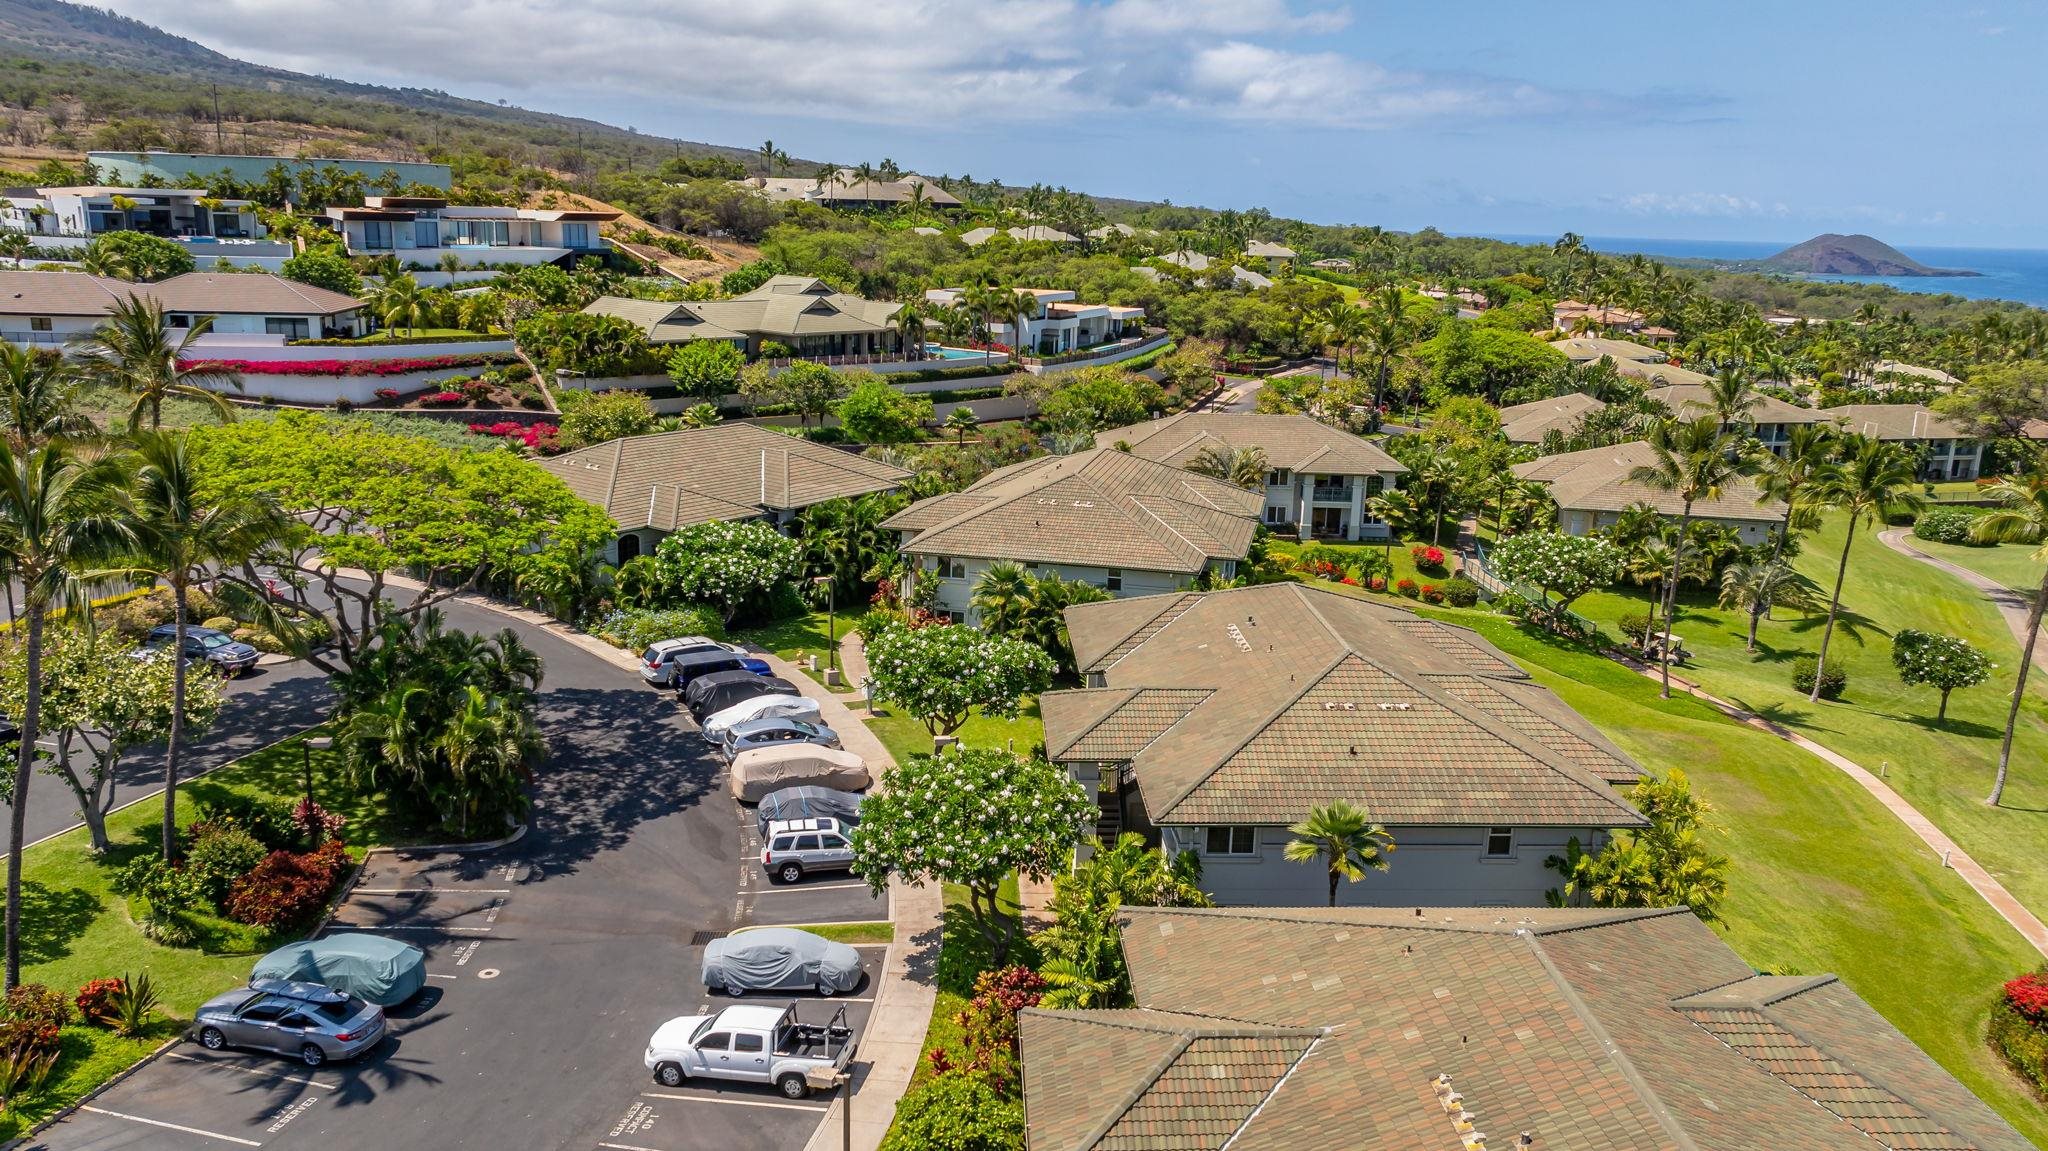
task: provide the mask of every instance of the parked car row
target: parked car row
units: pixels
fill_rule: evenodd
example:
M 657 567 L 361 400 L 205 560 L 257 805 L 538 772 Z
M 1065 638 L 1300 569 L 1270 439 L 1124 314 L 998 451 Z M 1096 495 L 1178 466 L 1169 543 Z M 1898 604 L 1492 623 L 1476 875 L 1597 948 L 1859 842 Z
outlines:
M 768 664 L 738 647 L 701 636 L 691 636 L 659 641 L 647 648 L 641 656 L 643 678 L 651 684 L 682 690 L 699 677 L 720 672 L 742 670 L 764 675 L 770 670 Z
M 247 985 L 207 1000 L 195 1014 L 190 1036 L 210 1051 L 233 1047 L 268 1051 L 291 1056 L 310 1067 L 357 1056 L 375 1047 L 386 1031 L 385 1007 L 405 1003 L 425 985 L 424 955 L 416 946 L 369 934 L 351 934 L 299 942 L 270 953 L 257 962 Z

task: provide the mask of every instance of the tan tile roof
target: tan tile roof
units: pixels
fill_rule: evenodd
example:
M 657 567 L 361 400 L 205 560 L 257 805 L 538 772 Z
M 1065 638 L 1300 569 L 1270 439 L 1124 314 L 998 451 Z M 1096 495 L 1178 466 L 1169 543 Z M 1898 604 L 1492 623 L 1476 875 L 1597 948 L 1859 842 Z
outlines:
M 1562 353 L 1575 362 L 1591 362 L 1605 356 L 1613 358 L 1617 363 L 1632 362 L 1663 364 L 1671 357 L 1669 351 L 1626 340 L 1590 336 L 1562 338 L 1551 342 L 1549 346 Z
M 1664 403 L 1676 416 L 1690 418 L 1713 413 L 1713 402 L 1706 384 L 1674 384 L 1649 390 L 1645 397 Z M 1779 424 L 1818 423 L 1828 419 L 1824 414 L 1813 409 L 1799 407 L 1769 395 L 1762 395 L 1759 402 L 1748 414 L 1749 421 L 1760 425 Z
M 1389 1151 L 1462 1146 L 1433 1088 L 1443 1074 L 1494 1147 L 1530 1131 L 1537 1146 L 1581 1151 L 1925 1148 L 2020 1151 L 2027 1142 L 1840 983 L 1830 979 L 1760 980 L 1690 912 L 1571 909 L 1173 909 L 1126 907 L 1123 943 L 1138 1009 L 1103 1013 L 1031 1011 L 1020 1017 L 1030 1151 L 1090 1151 L 1128 1120 L 1145 1149 L 1261 1151 L 1323 1146 Z M 1156 1090 L 1184 1107 L 1180 1117 L 1144 1104 Z M 1231 1089 L 1202 1082 L 1202 1066 L 1221 1066 Z M 1205 1063 L 1183 1062 L 1210 1035 L 1238 1041 L 1201 1047 Z M 1732 986 L 1742 1003 L 1703 1002 Z M 1216 1135 L 1233 1114 L 1243 1119 L 1221 1142 Z M 1303 1053 L 1276 1073 L 1290 1048 Z
M 1153 823 L 1292 823 L 1333 798 L 1362 803 L 1384 824 L 1621 827 L 1643 822 L 1612 788 L 1641 774 L 1633 762 L 1477 635 L 1388 606 L 1293 583 L 1069 608 L 1067 618 L 1081 666 L 1106 687 L 1045 694 L 1040 701 L 1050 755 L 1061 762 L 1125 762 Z
M 1294 259 L 1297 254 L 1294 250 L 1278 243 L 1254 241 L 1246 245 L 1245 254 L 1252 257 L 1265 258 Z
M 743 334 L 786 340 L 805 336 L 890 332 L 890 317 L 902 306 L 894 302 L 874 301 L 832 289 L 822 281 L 808 277 L 777 275 L 746 294 L 727 300 L 688 302 L 650 301 L 617 297 L 602 297 L 583 308 L 584 312 L 618 316 L 636 324 L 654 342 L 677 342 L 693 339 L 733 339 Z
M 1655 452 L 1647 442 L 1635 441 L 1618 445 L 1557 454 L 1511 466 L 1517 478 L 1544 483 L 1560 508 L 1617 512 L 1636 503 L 1649 503 L 1665 516 L 1680 516 L 1684 505 L 1677 494 L 1631 480 L 1635 467 L 1654 465 Z M 1783 516 L 1783 504 L 1774 500 L 1759 502 L 1762 494 L 1751 480 L 1739 477 L 1724 487 L 1720 499 L 1695 502 L 1691 513 L 1697 518 L 1750 522 L 1777 522 Z
M 95 316 L 106 314 L 116 303 L 137 293 L 144 286 L 109 277 L 95 276 L 77 272 L 0 270 L 0 314 L 12 315 Z
M 1821 409 L 1821 414 L 1844 426 L 1849 431 L 1889 441 L 1973 439 L 1959 424 L 1919 404 L 1860 404 Z
M 1344 475 L 1400 474 L 1409 470 L 1374 443 L 1301 415 L 1183 412 L 1152 421 L 1099 432 L 1095 442 L 1103 448 L 1125 443 L 1132 454 L 1183 468 L 1207 447 L 1245 448 L 1256 447 L 1264 451 L 1270 467 L 1317 474 Z
M 1696 371 L 1663 363 L 1640 363 L 1632 361 L 1618 360 L 1613 363 L 1619 375 L 1642 381 L 1652 388 L 1677 387 L 1688 387 L 1704 390 L 1711 382 L 1711 377 Z
M 1605 403 L 1583 393 L 1569 393 L 1565 395 L 1501 408 L 1499 413 L 1506 439 L 1513 444 L 1540 444 L 1551 429 L 1567 435 L 1574 431 L 1588 413 L 1604 409 Z
M 751 424 L 735 422 L 703 428 L 623 438 L 539 461 L 542 466 L 560 478 L 581 498 L 606 510 L 623 530 L 650 527 L 668 532 L 700 522 L 751 518 L 768 509 L 796 509 L 833 499 L 895 489 L 911 476 L 902 469 Z
M 884 527 L 914 533 L 902 547 L 909 554 L 972 557 L 1195 574 L 1213 559 L 1242 559 L 1249 548 L 1263 497 L 1127 453 L 1100 448 L 1072 455 L 1040 457 L 990 473 L 964 492 L 933 498 L 947 501 L 935 511 L 922 500 L 884 523 Z
M 73 272 L 0 271 L 0 314 L 89 316 L 105 314 L 119 299 L 137 295 L 156 299 L 166 311 L 200 314 L 264 314 L 331 315 L 363 307 L 363 300 L 268 274 L 192 272 L 147 285 Z

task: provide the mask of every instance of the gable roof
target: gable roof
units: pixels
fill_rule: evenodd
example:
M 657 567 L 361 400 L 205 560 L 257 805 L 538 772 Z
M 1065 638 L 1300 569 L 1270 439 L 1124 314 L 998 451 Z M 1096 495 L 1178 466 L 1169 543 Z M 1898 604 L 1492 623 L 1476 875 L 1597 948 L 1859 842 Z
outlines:
M 1272 259 L 1294 259 L 1298 253 L 1282 244 L 1262 241 L 1252 241 L 1245 246 L 1245 254 L 1254 257 Z
M 1062 231 L 1043 225 L 1034 224 L 1026 227 L 1011 227 L 1000 232 L 1019 242 L 1037 241 L 1063 243 L 1078 242 L 1078 238 Z M 979 246 L 987 242 L 998 234 L 998 229 L 984 226 L 961 233 L 960 240 L 970 246 Z
M 744 295 L 725 300 L 681 302 L 602 297 L 583 308 L 583 312 L 617 316 L 635 324 L 654 343 L 673 343 L 696 339 L 738 340 L 750 335 L 786 339 L 817 335 L 883 332 L 892 330 L 890 319 L 901 305 L 839 292 L 819 279 L 778 274 Z
M 0 314 L 87 316 L 105 315 L 118 301 L 135 296 L 157 300 L 166 311 L 196 314 L 262 314 L 331 315 L 361 308 L 363 300 L 265 273 L 190 272 L 154 283 L 137 283 L 77 272 L 0 270 Z
M 0 270 L 0 314 L 29 315 L 97 316 L 106 314 L 117 303 L 139 293 L 144 286 L 119 279 L 76 272 Z
M 1077 605 L 1065 613 L 1081 668 L 1107 686 L 1042 695 L 1047 755 L 1058 763 L 1127 762 L 1150 819 L 1159 824 L 1290 824 L 1333 798 L 1364 804 L 1385 824 L 1620 827 L 1644 822 L 1612 788 L 1638 779 L 1641 771 L 1625 754 L 1476 634 L 1415 616 L 1407 610 L 1295 584 L 1271 584 L 1223 591 L 1146 597 L 1123 604 Z
M 1270 467 L 1321 474 L 1342 475 L 1400 474 L 1409 470 L 1373 442 L 1331 427 L 1305 415 L 1183 412 L 1156 420 L 1097 433 L 1096 443 L 1102 447 L 1125 443 L 1132 454 L 1183 468 L 1207 447 L 1263 449 Z
M 1667 350 L 1652 347 L 1631 341 L 1603 337 L 1585 336 L 1563 338 L 1550 342 L 1551 346 L 1575 362 L 1591 362 L 1606 356 L 1618 361 L 1665 364 L 1672 354 Z
M 1559 396 L 1501 408 L 1499 413 L 1505 437 L 1512 444 L 1540 444 L 1552 429 L 1567 435 L 1576 429 L 1587 414 L 1604 409 L 1605 403 L 1585 393 L 1574 392 Z
M 1976 439 L 1955 422 L 1920 404 L 1853 404 L 1821 409 L 1822 415 L 1842 425 L 1849 431 L 1889 441 Z
M 1264 497 L 1218 481 L 1112 449 L 1099 448 L 1071 455 L 1040 457 L 994 471 L 963 491 L 917 502 L 883 523 L 886 528 L 913 533 L 902 547 L 906 553 L 1106 567 L 1193 575 L 1214 559 L 1243 559 L 1249 548 Z
M 1685 383 L 1653 388 L 1645 393 L 1646 397 L 1661 402 L 1680 418 L 1693 418 L 1713 412 L 1713 402 L 1709 388 L 1703 383 Z M 1759 403 L 1748 412 L 1748 419 L 1757 425 L 1813 423 L 1824 422 L 1828 417 L 1820 411 L 1799 407 L 1772 396 L 1759 394 Z
M 1527 1130 L 1537 1145 L 1589 1151 L 1748 1151 L 1758 1148 L 2020 1151 L 2029 1143 L 1833 977 L 1760 978 L 1686 909 L 1182 909 L 1125 907 L 1121 935 L 1137 1008 L 1106 1012 L 1029 1010 L 1020 1015 L 1029 1151 L 1072 1151 L 1143 1146 L 1150 1151 L 1263 1151 L 1325 1145 L 1381 1151 L 1460 1147 L 1459 1109 L 1499 1147 Z M 1109 1142 L 1124 1130 L 1145 1142 Z M 1447 1110 L 1439 1091 L 1461 1096 Z M 1173 1114 L 1151 1101 L 1181 1103 Z
M 828 500 L 896 489 L 912 476 L 906 470 L 747 423 L 734 422 L 702 428 L 622 438 L 537 461 L 586 501 L 604 509 L 623 531 L 645 528 L 672 531 L 703 522 L 752 518 L 768 510 L 795 510 Z
M 1636 503 L 1648 503 L 1667 516 L 1681 515 L 1684 505 L 1677 493 L 1653 487 L 1630 478 L 1635 468 L 1654 465 L 1655 451 L 1646 441 L 1632 442 L 1547 456 L 1513 465 L 1511 471 L 1517 478 L 1544 483 L 1560 509 L 1618 512 Z M 1693 517 L 1744 522 L 1777 522 L 1784 514 L 1783 503 L 1765 498 L 1751 479 L 1739 476 L 1724 485 L 1720 498 L 1694 502 Z

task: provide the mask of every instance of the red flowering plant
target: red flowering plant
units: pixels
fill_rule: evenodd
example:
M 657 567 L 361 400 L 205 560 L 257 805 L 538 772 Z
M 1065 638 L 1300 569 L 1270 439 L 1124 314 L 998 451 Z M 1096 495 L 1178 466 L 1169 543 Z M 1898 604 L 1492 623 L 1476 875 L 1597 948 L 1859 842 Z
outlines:
M 1411 550 L 1411 557 L 1417 568 L 1426 571 L 1441 571 L 1445 564 L 1445 554 L 1441 548 L 1433 545 L 1415 545 Z
M 1368 585 L 1369 589 L 1376 592 L 1382 592 L 1386 590 L 1387 586 L 1387 580 L 1385 576 L 1375 575 L 1369 578 Z
M 465 397 L 459 392 L 442 391 L 421 398 L 420 403 L 425 406 L 446 407 L 459 405 L 465 402 Z
M 2006 1001 L 2014 1010 L 2035 1024 L 2048 1024 L 2048 972 L 2033 972 L 2004 983 L 2003 990 Z
M 1404 577 L 1397 581 L 1395 589 L 1401 596 L 1414 597 L 1418 592 L 1418 586 L 1416 581 Z
M 385 376 L 479 366 L 504 362 L 513 357 L 505 353 L 360 360 L 323 359 L 293 360 L 192 359 L 179 361 L 181 370 L 219 371 L 253 375 Z
M 389 387 L 382 387 L 375 390 L 374 394 L 377 399 L 389 402 L 394 402 L 398 400 L 401 394 L 398 389 Z
M 1446 598 L 1444 591 L 1435 584 L 1425 583 L 1418 588 L 1418 593 L 1421 599 L 1432 604 L 1442 604 Z

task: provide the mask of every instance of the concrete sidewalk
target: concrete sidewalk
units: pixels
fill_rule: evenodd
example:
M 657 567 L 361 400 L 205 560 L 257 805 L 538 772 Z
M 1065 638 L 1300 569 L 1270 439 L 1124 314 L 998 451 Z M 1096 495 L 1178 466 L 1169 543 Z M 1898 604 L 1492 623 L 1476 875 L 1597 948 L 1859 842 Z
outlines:
M 1982 592 L 1998 610 L 2022 649 L 2026 647 L 2032 604 L 2027 595 L 1969 569 L 1926 553 L 1906 542 L 1908 529 L 1892 528 L 1879 532 L 1879 539 L 1893 550 L 1951 575 Z M 2033 661 L 2036 670 L 2048 673 L 2048 649 L 2037 645 Z

